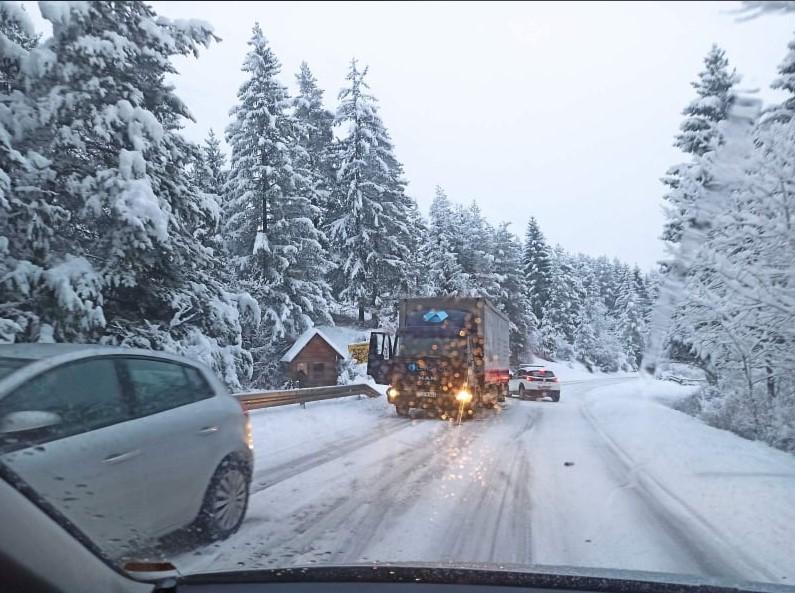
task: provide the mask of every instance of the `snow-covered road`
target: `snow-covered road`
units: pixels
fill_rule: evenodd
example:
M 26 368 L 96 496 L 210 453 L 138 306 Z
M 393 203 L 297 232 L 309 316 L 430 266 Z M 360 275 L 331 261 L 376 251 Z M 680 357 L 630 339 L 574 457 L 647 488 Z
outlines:
M 458 426 L 436 420 L 398 418 L 383 400 L 348 399 L 310 405 L 306 411 L 294 407 L 254 412 L 256 469 L 248 518 L 235 536 L 199 553 L 186 554 L 181 562 L 186 571 L 377 561 L 444 561 L 615 568 L 730 577 L 782 582 L 795 577 L 789 558 L 795 557 L 792 516 L 771 519 L 762 506 L 735 526 L 742 532 L 747 521 L 775 524 L 784 519 L 789 527 L 758 541 L 779 551 L 772 554 L 736 545 L 725 525 L 713 526 L 709 512 L 676 497 L 694 486 L 687 481 L 710 478 L 671 473 L 646 460 L 636 463 L 629 439 L 645 421 L 658 456 L 688 455 L 672 441 L 670 453 L 650 433 L 676 440 L 683 429 L 676 422 L 695 428 L 718 458 L 727 454 L 720 442 L 727 437 L 729 450 L 758 445 L 708 427 L 643 395 L 642 380 L 631 378 L 602 379 L 564 384 L 560 403 L 509 400 L 499 410 L 485 411 L 475 420 Z M 764 447 L 766 460 L 778 469 L 765 472 L 779 475 L 777 508 L 785 513 L 795 512 L 795 460 Z M 636 414 L 620 420 L 624 408 Z

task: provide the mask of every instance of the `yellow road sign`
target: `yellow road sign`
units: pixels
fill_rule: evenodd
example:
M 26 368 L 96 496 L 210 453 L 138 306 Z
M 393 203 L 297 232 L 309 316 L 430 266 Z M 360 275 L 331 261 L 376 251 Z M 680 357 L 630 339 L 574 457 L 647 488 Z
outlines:
M 369 342 L 364 342 L 360 343 L 348 344 L 348 350 L 354 360 L 359 363 L 363 363 L 367 362 L 369 346 Z

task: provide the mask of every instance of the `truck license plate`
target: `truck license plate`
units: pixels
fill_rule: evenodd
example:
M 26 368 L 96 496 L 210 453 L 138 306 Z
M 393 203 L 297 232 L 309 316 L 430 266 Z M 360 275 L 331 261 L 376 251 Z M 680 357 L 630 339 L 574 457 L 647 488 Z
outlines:
M 437 396 L 436 392 L 428 391 L 419 391 L 418 393 L 417 391 L 417 396 L 421 398 L 433 398 L 437 397 Z

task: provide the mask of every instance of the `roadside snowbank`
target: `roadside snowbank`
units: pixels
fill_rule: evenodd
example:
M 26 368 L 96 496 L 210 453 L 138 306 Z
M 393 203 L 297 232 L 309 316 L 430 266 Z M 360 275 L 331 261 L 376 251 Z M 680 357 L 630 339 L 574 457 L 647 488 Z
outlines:
M 353 396 L 339 399 L 308 403 L 304 410 L 297 405 L 283 406 L 250 411 L 250 415 L 255 449 L 255 466 L 258 471 L 273 464 L 276 459 L 281 464 L 291 459 L 322 448 L 324 443 L 331 443 L 342 437 L 353 433 L 358 434 L 376 429 L 384 417 L 391 417 L 390 410 L 384 398 L 372 398 Z
M 690 394 L 696 388 L 645 378 L 640 380 L 597 388 L 588 394 L 584 408 L 586 416 L 627 466 L 632 476 L 630 486 L 644 490 L 663 505 L 669 513 L 678 516 L 683 524 L 724 545 L 733 557 L 746 558 L 747 568 L 766 580 L 790 582 L 795 578 L 795 457 L 761 443 L 746 440 L 729 432 L 710 427 L 698 420 L 665 405 Z
M 615 377 L 632 377 L 637 376 L 637 373 L 626 372 L 606 373 L 599 371 L 590 372 L 581 362 L 559 361 L 547 361 L 539 359 L 531 364 L 541 365 L 553 371 L 560 379 L 563 382 L 590 380 L 602 378 Z

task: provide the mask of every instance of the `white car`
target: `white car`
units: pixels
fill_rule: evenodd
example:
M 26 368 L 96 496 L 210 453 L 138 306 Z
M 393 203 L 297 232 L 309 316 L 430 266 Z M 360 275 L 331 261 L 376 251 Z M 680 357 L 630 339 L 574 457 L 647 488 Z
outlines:
M 509 394 L 518 396 L 521 399 L 537 399 L 548 397 L 554 402 L 558 402 L 560 398 L 560 384 L 559 380 L 551 370 L 547 369 L 542 365 L 522 365 L 512 376 L 509 382 Z
M 229 537 L 240 526 L 247 508 L 253 461 L 248 414 L 208 368 L 182 357 L 142 350 L 74 344 L 0 344 L 0 462 L 93 540 L 125 557 L 153 544 L 153 539 L 188 526 L 204 541 Z

